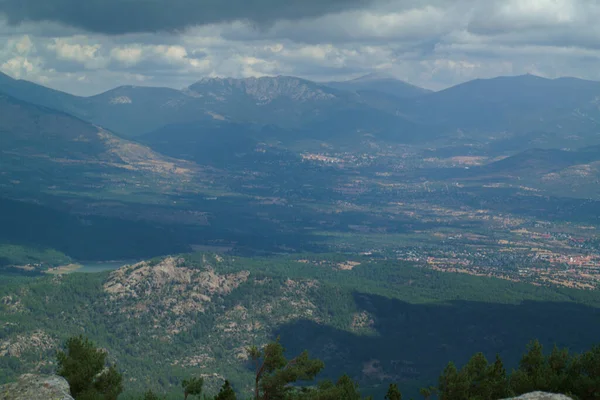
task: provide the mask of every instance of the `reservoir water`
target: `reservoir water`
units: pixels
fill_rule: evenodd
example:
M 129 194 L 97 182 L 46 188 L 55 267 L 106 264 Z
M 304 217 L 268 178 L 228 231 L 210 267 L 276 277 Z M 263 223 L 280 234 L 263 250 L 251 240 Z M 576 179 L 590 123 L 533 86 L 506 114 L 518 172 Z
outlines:
M 117 261 L 95 262 L 79 262 L 82 267 L 72 272 L 85 273 L 95 273 L 115 270 L 125 265 L 131 265 L 140 262 L 135 260 L 128 260 L 124 261 Z

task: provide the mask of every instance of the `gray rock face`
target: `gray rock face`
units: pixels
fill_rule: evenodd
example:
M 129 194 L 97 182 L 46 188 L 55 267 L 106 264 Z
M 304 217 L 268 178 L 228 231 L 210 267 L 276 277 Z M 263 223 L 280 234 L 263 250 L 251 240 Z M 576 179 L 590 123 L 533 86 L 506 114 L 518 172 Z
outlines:
M 561 394 L 555 394 L 542 392 L 534 392 L 526 394 L 510 399 L 503 399 L 506 400 L 573 400 L 569 397 Z
M 0 386 L 0 400 L 74 400 L 70 393 L 69 385 L 64 378 L 57 376 L 46 376 L 27 374 L 21 376 L 16 382 Z

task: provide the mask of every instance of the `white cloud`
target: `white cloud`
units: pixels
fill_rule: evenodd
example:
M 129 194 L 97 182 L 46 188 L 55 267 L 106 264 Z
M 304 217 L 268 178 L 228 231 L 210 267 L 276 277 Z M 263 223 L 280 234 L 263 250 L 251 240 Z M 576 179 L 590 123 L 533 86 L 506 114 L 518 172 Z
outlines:
M 141 61 L 143 57 L 143 48 L 139 45 L 132 45 L 125 47 L 116 47 L 111 50 L 110 55 L 111 59 L 121 63 L 127 66 L 131 66 L 135 65 Z
M 74 37 L 72 38 L 55 38 L 51 43 L 47 45 L 47 49 L 55 52 L 58 59 L 79 63 L 88 69 L 98 69 L 106 66 L 107 60 L 99 54 L 99 51 L 102 47 L 102 45 L 97 43 L 92 45 L 78 43 L 79 41 L 88 42 L 88 37 Z
M 180 63 L 184 62 L 187 58 L 188 54 L 186 48 L 180 45 L 174 46 L 167 46 L 161 45 L 159 46 L 155 46 L 153 49 L 156 54 L 164 58 L 166 61 L 174 63 Z
M 33 49 L 34 51 L 34 47 L 33 43 L 30 38 L 29 35 L 24 35 L 22 38 L 17 41 L 14 45 L 16 50 L 18 54 L 24 55 L 29 54 Z
M 501 2 L 495 1 L 490 11 L 482 7 L 475 17 L 474 21 L 484 22 L 488 25 L 488 29 L 496 29 L 500 30 L 509 29 L 526 29 L 552 27 L 572 24 L 581 18 L 580 12 L 584 10 L 585 5 L 581 2 L 572 0 L 507 0 Z
M 0 66 L 0 71 L 16 78 L 30 80 L 43 84 L 50 83 L 50 78 L 45 73 L 42 67 L 42 61 L 38 58 L 28 58 L 24 56 L 17 56 L 3 62 Z

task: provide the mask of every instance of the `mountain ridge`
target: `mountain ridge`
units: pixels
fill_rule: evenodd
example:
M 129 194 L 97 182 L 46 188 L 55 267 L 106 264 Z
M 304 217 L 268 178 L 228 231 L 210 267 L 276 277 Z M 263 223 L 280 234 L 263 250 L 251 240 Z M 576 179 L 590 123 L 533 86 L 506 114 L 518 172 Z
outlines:
M 111 175 L 115 170 L 127 170 L 131 172 L 154 173 L 167 176 L 180 174 L 187 175 L 194 168 L 189 165 L 161 155 L 140 144 L 123 139 L 104 129 L 65 112 L 29 103 L 5 94 L 0 94 L 0 142 L 3 153 L 3 180 L 12 178 L 18 181 L 20 175 L 28 176 L 27 181 L 34 181 L 49 171 L 55 171 L 57 180 L 61 181 L 66 177 L 61 174 L 71 175 L 76 167 L 85 172 L 88 168 L 104 170 L 105 174 Z M 18 159 L 22 167 L 17 169 L 9 167 L 11 162 Z M 51 186 L 53 182 L 46 182 Z
M 332 81 L 323 83 L 327 86 L 341 90 L 352 91 L 364 91 L 377 92 L 393 96 L 399 99 L 414 98 L 434 92 L 398 79 L 390 75 L 378 72 L 374 72 L 350 80 L 342 81 Z
M 370 74 L 349 81 L 333 83 L 321 83 L 286 75 L 243 78 L 203 78 L 181 90 L 164 87 L 124 85 L 90 97 L 74 96 L 25 81 L 18 81 L 6 76 L 0 80 L 0 91 L 25 101 L 60 110 L 111 131 L 124 138 L 133 138 L 174 125 L 205 123 L 209 128 L 213 120 L 308 132 L 324 141 L 369 132 L 391 141 L 404 141 L 408 138 L 450 137 L 463 134 L 486 140 L 492 135 L 504 132 L 520 134 L 536 131 L 561 134 L 579 134 L 588 137 L 600 129 L 600 82 L 588 81 L 570 77 L 549 79 L 533 75 L 506 76 L 472 80 L 435 93 L 380 74 Z M 351 120 L 360 123 L 358 127 L 350 124 Z

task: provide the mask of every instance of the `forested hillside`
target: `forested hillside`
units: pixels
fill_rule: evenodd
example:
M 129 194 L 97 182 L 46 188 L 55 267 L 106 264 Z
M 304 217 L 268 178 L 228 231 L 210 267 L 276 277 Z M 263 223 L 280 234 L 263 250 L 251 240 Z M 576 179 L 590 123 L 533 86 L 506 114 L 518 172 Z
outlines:
M 205 387 L 214 391 L 225 376 L 242 391 L 253 385 L 245 348 L 253 345 L 262 346 L 280 334 L 290 355 L 305 350 L 326 363 L 320 377 L 336 379 L 344 372 L 358 382 L 365 394 L 380 394 L 386 381 L 400 382 L 406 394 L 416 395 L 420 387 L 432 384 L 449 359 L 462 366 L 474 352 L 481 351 L 491 360 L 499 352 L 508 369 L 516 367 L 524 345 L 534 338 L 546 345 L 568 346 L 572 351 L 583 351 L 597 342 L 597 333 L 600 328 L 600 298 L 597 292 L 539 286 L 460 274 L 448 274 L 414 267 L 406 263 L 340 255 L 304 255 L 252 259 L 198 253 L 153 260 L 122 268 L 111 273 L 58 275 L 40 278 L 5 278 L 0 289 L 0 310 L 2 317 L 0 349 L 2 380 L 7 381 L 26 371 L 51 372 L 56 366 L 47 360 L 67 337 L 84 333 L 108 351 L 108 360 L 118 363 L 127 380 L 128 391 L 149 388 L 169 393 L 189 374 L 205 375 Z
M 450 361 L 439 377 L 436 385 L 419 388 L 419 394 L 426 400 L 433 396 L 441 400 L 498 400 L 523 394 L 538 394 L 527 398 L 548 400 L 554 396 L 541 393 L 564 394 L 575 400 L 595 400 L 600 398 L 600 345 L 582 353 L 572 353 L 566 348 L 561 349 L 555 346 L 551 352 L 545 352 L 538 340 L 529 343 L 527 350 L 521 357 L 518 367 L 508 373 L 498 353 L 491 364 L 481 352 L 474 354 L 465 365 L 459 369 Z M 246 348 L 247 366 L 252 373 L 254 383 L 252 389 L 237 389 L 226 377 L 218 391 L 205 388 L 205 375 L 188 377 L 180 381 L 181 393 L 157 394 L 153 389 L 147 389 L 141 394 L 130 393 L 121 397 L 138 400 L 159 400 L 176 399 L 183 395 L 184 400 L 201 397 L 205 400 L 234 400 L 241 398 L 262 400 L 373 400 L 374 396 L 362 397 L 359 383 L 346 374 L 334 381 L 318 379 L 325 366 L 322 360 L 311 357 L 307 350 L 288 358 L 285 349 L 279 338 L 260 347 L 254 345 Z M 107 350 L 99 348 L 87 338 L 81 335 L 69 338 L 57 353 L 57 374 L 66 379 L 67 390 L 77 400 L 117 400 L 125 389 L 124 376 L 116 364 L 107 362 Z M 23 375 L 16 385 L 0 386 L 0 395 L 4 399 L 26 399 L 19 393 L 35 390 L 30 382 L 35 381 L 35 375 Z M 402 400 L 402 393 L 398 383 L 389 383 L 383 400 Z M 52 387 L 47 382 L 43 388 Z

